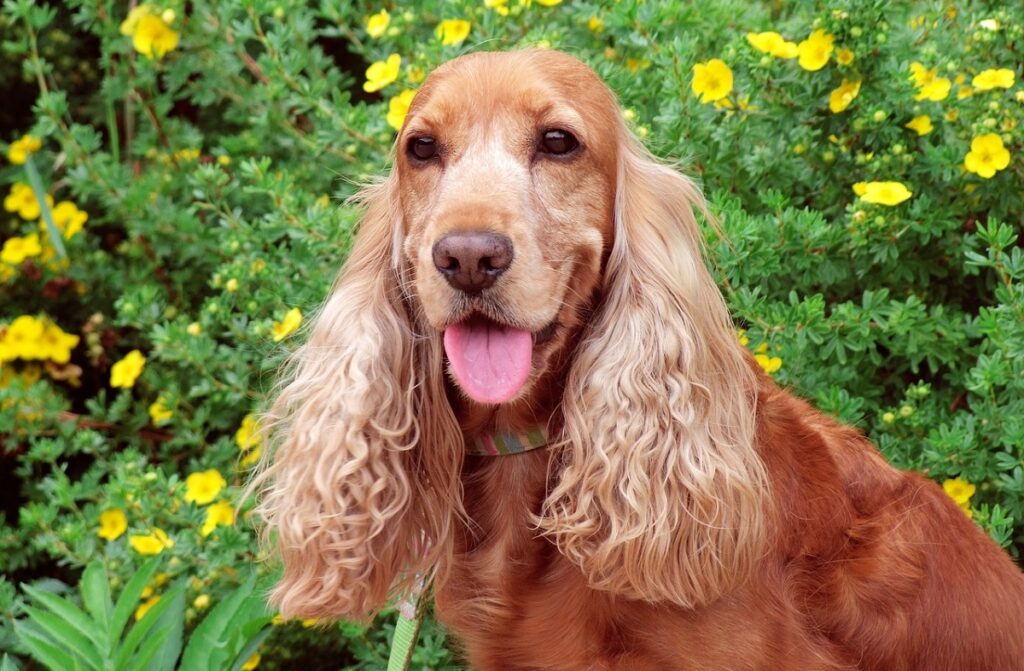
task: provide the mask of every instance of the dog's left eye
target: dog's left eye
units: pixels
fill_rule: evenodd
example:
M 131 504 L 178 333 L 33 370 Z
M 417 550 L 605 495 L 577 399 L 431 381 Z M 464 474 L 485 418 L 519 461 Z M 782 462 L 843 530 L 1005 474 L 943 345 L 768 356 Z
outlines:
M 545 131 L 542 136 L 539 148 L 540 152 L 555 155 L 565 155 L 575 150 L 579 145 L 577 138 L 567 131 L 557 129 Z
M 407 146 L 407 150 L 410 155 L 421 161 L 427 161 L 436 157 L 438 150 L 436 139 L 429 136 L 420 136 L 412 139 Z

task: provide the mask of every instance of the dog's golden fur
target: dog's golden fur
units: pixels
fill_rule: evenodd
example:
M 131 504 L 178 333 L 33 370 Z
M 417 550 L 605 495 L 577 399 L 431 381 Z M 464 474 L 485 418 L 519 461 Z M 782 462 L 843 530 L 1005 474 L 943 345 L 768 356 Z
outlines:
M 896 671 L 1015 669 L 1024 664 L 1024 580 L 1015 565 L 932 482 L 891 468 L 864 438 L 775 386 L 738 344 L 723 300 L 703 262 L 693 209 L 704 207 L 694 184 L 654 159 L 629 135 L 612 95 L 591 70 L 567 55 L 547 51 L 475 54 L 452 61 L 432 74 L 417 94 L 397 143 L 396 165 L 387 179 L 363 192 L 367 211 L 351 255 L 265 420 L 274 449 L 254 482 L 267 530 L 285 566 L 272 600 L 289 616 L 365 619 L 423 575 L 434 576 L 438 617 L 455 633 L 473 669 L 488 670 L 853 669 Z M 534 352 L 530 377 L 518 397 L 500 406 L 477 405 L 447 376 L 441 331 L 473 313 L 535 332 L 553 328 Z M 430 246 L 445 232 L 481 229 L 508 236 L 516 259 L 493 287 L 471 297 L 448 285 L 432 264 Z M 507 457 L 466 456 L 463 441 L 483 431 L 524 430 L 544 424 L 552 437 L 549 448 Z M 537 136 L 549 127 L 571 131 L 582 149 L 566 161 L 536 155 Z M 416 165 L 404 152 L 410 137 L 435 136 L 442 152 L 436 162 Z

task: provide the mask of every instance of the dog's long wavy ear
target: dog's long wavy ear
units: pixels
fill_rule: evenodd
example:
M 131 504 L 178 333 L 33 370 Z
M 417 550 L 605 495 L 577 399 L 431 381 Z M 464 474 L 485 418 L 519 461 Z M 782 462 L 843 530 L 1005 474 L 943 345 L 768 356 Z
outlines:
M 616 194 L 615 237 L 604 277 L 603 299 L 573 361 L 563 398 L 564 428 L 559 480 L 547 498 L 538 524 L 582 570 L 593 587 L 627 597 L 696 607 L 709 603 L 744 579 L 763 551 L 766 476 L 754 445 L 754 376 L 744 360 L 724 301 L 703 261 L 701 237 L 692 208 L 704 209 L 703 197 L 691 181 L 656 160 L 622 127 Z
M 265 456 L 250 487 L 258 495 L 258 511 L 265 521 L 264 539 L 282 559 L 283 575 L 270 597 L 285 616 L 362 620 L 371 617 L 388 599 L 404 592 L 419 573 L 428 572 L 449 545 L 450 524 L 457 507 L 457 480 L 462 456 L 462 437 L 443 390 L 441 349 L 432 338 L 418 338 L 414 310 L 403 295 L 402 268 L 398 250 L 402 232 L 395 173 L 384 182 L 364 189 L 359 199 L 368 207 L 350 255 L 334 289 L 312 325 L 308 340 L 294 355 L 274 403 L 262 421 L 267 442 L 275 449 Z

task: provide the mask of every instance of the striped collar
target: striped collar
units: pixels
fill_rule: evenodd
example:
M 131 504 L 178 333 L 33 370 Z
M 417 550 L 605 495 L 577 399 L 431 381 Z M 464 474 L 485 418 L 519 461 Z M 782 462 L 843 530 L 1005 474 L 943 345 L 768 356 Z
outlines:
M 544 447 L 548 444 L 546 428 L 538 426 L 524 432 L 503 432 L 482 434 L 466 441 L 466 452 L 473 455 L 486 456 L 498 456 L 522 453 L 535 449 Z

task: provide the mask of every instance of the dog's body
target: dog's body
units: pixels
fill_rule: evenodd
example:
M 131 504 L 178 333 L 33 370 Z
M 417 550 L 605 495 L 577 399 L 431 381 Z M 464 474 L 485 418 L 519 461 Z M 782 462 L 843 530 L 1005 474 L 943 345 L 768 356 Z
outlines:
M 260 509 L 284 562 L 284 575 L 273 596 L 286 616 L 366 618 L 424 574 L 434 575 L 437 609 L 477 671 L 712 669 L 928 671 L 1024 669 L 1024 576 L 932 481 L 892 469 L 866 440 L 776 387 L 739 344 L 720 293 L 702 261 L 700 236 L 692 210 L 703 203 L 690 181 L 652 159 L 627 132 L 610 91 L 579 61 L 553 51 L 466 55 L 433 72 L 417 94 L 400 135 L 392 176 L 363 195 L 369 207 L 348 262 L 266 420 L 276 452 L 262 464 Z M 467 456 L 465 443 L 491 433 L 548 431 L 548 448 L 507 456 Z
M 449 578 L 437 593 L 437 615 L 464 645 L 471 668 L 481 671 L 571 670 L 648 671 L 675 669 L 798 671 L 853 669 L 871 671 L 1024 669 L 1024 585 L 1018 569 L 931 480 L 894 470 L 860 434 L 820 414 L 764 378 L 760 396 L 758 442 L 776 497 L 766 553 L 750 582 L 705 608 L 693 609 L 623 600 L 588 588 L 585 578 L 548 540 L 538 537 L 531 522 L 539 512 L 546 491 L 549 455 L 540 450 L 510 457 L 468 457 L 464 472 L 466 505 L 477 533 L 461 535 Z M 494 514 L 517 509 L 520 515 Z

